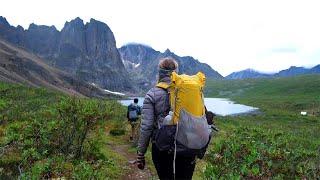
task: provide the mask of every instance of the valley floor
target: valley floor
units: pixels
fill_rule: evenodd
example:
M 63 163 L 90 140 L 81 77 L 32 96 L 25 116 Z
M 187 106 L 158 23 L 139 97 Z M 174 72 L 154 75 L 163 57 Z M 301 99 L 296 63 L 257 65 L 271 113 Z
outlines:
M 70 97 L 51 91 L 39 88 L 30 88 L 18 85 L 0 83 L 0 179 L 16 178 L 29 179 L 49 178 L 86 179 L 157 179 L 156 172 L 152 163 L 150 150 L 146 153 L 147 168 L 142 171 L 138 170 L 133 163 L 136 155 L 136 146 L 128 140 L 129 126 L 125 119 L 126 109 L 115 101 Z M 214 136 L 204 160 L 198 160 L 194 179 L 315 179 L 320 177 L 320 76 L 300 76 L 291 78 L 233 81 L 208 81 L 207 86 L 207 97 L 226 97 L 243 104 L 259 107 L 262 113 L 258 114 L 232 117 L 217 117 L 216 122 L 220 132 Z M 308 116 L 301 116 L 300 111 L 308 111 Z
M 320 86 L 320 75 L 307 75 L 287 78 L 259 79 L 236 80 L 220 81 L 209 81 L 207 84 L 207 96 L 216 97 L 225 97 L 240 103 L 260 108 L 261 114 L 253 115 L 230 117 L 218 117 L 216 123 L 221 130 L 214 139 L 211 148 L 211 152 L 208 154 L 206 162 L 208 162 L 204 173 L 207 178 L 257 178 L 314 179 L 320 177 Z M 303 117 L 300 113 L 302 111 L 306 111 L 308 115 Z

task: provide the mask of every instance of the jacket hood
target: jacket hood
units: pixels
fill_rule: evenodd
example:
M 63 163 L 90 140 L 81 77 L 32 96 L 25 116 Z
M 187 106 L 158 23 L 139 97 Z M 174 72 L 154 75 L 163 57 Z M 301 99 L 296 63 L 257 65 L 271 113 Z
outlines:
M 170 77 L 172 73 L 174 70 L 168 70 L 159 68 L 158 76 L 159 78 L 158 82 L 162 82 L 169 83 L 171 82 L 171 78 Z

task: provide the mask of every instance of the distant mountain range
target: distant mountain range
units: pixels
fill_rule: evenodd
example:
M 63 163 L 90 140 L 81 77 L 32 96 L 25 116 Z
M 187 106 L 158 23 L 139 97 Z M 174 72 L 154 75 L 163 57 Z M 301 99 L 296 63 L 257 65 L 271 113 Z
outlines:
M 140 44 L 129 44 L 119 48 L 120 54 L 126 68 L 134 79 L 134 81 L 139 82 L 138 86 L 143 89 L 149 88 L 156 83 L 158 69 L 159 59 L 166 57 L 171 57 L 177 60 L 179 67 L 179 73 L 191 74 L 195 74 L 200 71 L 206 74 L 207 78 L 221 79 L 224 77 L 208 65 L 204 63 L 202 63 L 190 56 L 181 57 L 175 54 L 168 49 L 163 53 L 155 50 L 148 46 Z
M 229 79 L 239 79 L 256 78 L 266 78 L 271 76 L 273 75 L 261 73 L 252 69 L 245 69 L 247 70 L 243 70 L 238 72 L 234 72 L 224 78 Z
M 199 62 L 198 60 L 190 56 L 179 56 L 168 49 L 164 52 L 157 51 L 150 47 L 145 45 L 132 43 L 117 49 L 114 35 L 108 25 L 102 22 L 92 19 L 86 25 L 79 17 L 66 23 L 60 32 L 53 26 L 48 26 L 31 24 L 27 30 L 20 26 L 15 27 L 10 25 L 4 17 L 0 16 L 0 80 L 4 81 L 24 83 L 33 86 L 44 86 L 59 90 L 68 93 L 80 94 L 87 96 L 100 96 L 117 91 L 135 94 L 146 90 L 154 85 L 157 80 L 157 67 L 160 59 L 169 56 L 175 58 L 179 64 L 179 73 L 194 74 L 200 71 L 204 72 L 208 78 L 217 79 L 224 79 L 220 74 L 207 64 Z M 279 77 L 284 77 L 302 74 L 320 73 L 320 64 L 310 69 L 299 67 L 292 67 L 274 74 L 264 74 L 251 69 L 233 73 L 227 76 L 226 79 L 260 78 Z
M 308 68 L 292 66 L 290 68 L 283 70 L 279 71 L 278 73 L 270 74 L 262 73 L 252 69 L 247 69 L 242 71 L 234 72 L 224 78 L 229 79 L 239 79 L 258 78 L 262 78 L 281 77 L 287 77 L 300 75 L 307 74 L 313 74 L 320 73 L 320 64 L 316 66 L 315 66 L 312 68 Z
M 275 74 L 274 75 L 274 76 L 279 77 L 285 77 L 298 75 L 307 74 L 311 74 L 320 73 L 320 64 L 311 68 L 298 67 L 292 66 L 288 69 L 284 70 L 283 70 Z
M 181 57 L 168 50 L 163 53 L 154 50 L 150 47 L 136 44 L 125 45 L 118 50 L 116 46 L 116 41 L 113 33 L 106 23 L 92 19 L 86 24 L 79 18 L 66 22 L 62 30 L 58 31 L 54 26 L 48 26 L 31 24 L 27 30 L 20 26 L 15 27 L 10 25 L 4 17 L 0 16 L 0 40 L 4 43 L 24 51 L 40 59 L 47 65 L 56 68 L 72 77 L 88 84 L 94 84 L 95 87 L 114 91 L 128 92 L 135 93 L 150 87 L 156 82 L 157 66 L 160 58 L 170 56 L 177 59 L 180 65 L 180 72 L 184 73 L 193 74 L 198 71 L 202 71 L 206 74 L 208 78 L 223 78 L 222 76 L 205 63 L 201 63 L 197 60 L 189 56 Z M 28 66 L 26 68 L 33 68 Z

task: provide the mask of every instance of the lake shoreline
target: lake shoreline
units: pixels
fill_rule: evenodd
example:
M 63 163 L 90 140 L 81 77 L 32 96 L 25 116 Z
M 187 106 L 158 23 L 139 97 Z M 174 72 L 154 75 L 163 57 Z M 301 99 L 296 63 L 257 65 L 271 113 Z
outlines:
M 214 113 L 218 116 L 237 116 L 250 115 L 259 114 L 259 108 L 249 106 L 242 104 L 238 104 L 231 100 L 226 98 L 204 98 L 205 104 L 208 110 Z M 127 100 L 118 100 L 118 102 L 125 106 L 127 106 L 134 102 L 133 101 L 134 98 L 138 98 L 138 104 L 139 106 L 143 106 L 144 97 L 129 97 L 125 99 Z
M 249 112 L 245 112 L 233 114 L 228 115 L 224 116 L 221 117 L 224 117 L 229 116 L 233 117 L 244 116 L 254 116 L 263 114 L 262 110 L 261 112 L 260 109 L 255 109 L 257 110 L 253 110 Z M 217 114 L 217 116 L 221 116 L 219 115 Z

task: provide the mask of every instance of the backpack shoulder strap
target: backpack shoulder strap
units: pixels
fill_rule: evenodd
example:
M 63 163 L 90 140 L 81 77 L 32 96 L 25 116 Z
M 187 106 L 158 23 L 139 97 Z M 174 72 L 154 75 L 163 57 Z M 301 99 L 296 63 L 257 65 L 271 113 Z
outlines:
M 155 86 L 166 90 L 168 89 L 170 85 L 167 83 L 164 82 L 160 82 Z
M 162 89 L 166 91 L 167 94 L 168 92 L 168 96 L 165 97 L 169 99 L 167 99 L 166 98 L 166 102 L 168 100 L 169 102 L 169 107 L 171 107 L 170 98 L 170 93 L 171 87 L 170 89 L 170 84 L 169 84 L 165 82 L 160 82 L 155 86 Z M 169 112 L 166 112 L 166 116 L 167 115 Z M 171 108 L 169 108 L 169 111 L 170 111 Z

